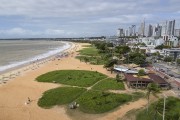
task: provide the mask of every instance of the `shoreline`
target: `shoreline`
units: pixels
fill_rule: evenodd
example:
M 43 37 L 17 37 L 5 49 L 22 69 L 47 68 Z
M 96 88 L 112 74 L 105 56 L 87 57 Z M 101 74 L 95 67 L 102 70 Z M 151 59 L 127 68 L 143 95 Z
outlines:
M 62 55 L 69 50 L 73 49 L 75 47 L 74 43 L 70 42 L 65 42 L 68 43 L 69 47 L 61 51 L 60 52 L 53 55 L 51 55 L 47 57 L 40 59 L 36 60 L 20 65 L 19 65 L 15 67 L 13 67 L 3 71 L 0 71 L 0 84 L 5 83 L 14 78 L 19 76 L 19 75 L 29 71 L 30 70 L 34 70 L 39 68 L 40 67 L 41 67 L 47 63 L 52 61 L 52 60 L 56 58 L 56 56 L 61 55 Z
M 4 65 L 1 66 L 0 75 L 6 72 L 19 68 L 24 66 L 29 65 L 37 61 L 38 62 L 51 57 L 55 55 L 61 53 L 57 51 L 63 51 L 71 47 L 72 43 L 70 42 L 62 41 L 60 42 L 64 45 L 57 47 L 55 47 L 52 51 L 51 49 L 47 51 L 45 51 L 42 53 L 32 56 L 31 56 L 26 59 L 26 58 L 22 60 L 20 60 L 15 63 L 11 62 L 13 63 L 8 63 Z M 54 51 L 54 55 L 53 53 Z
M 33 70 L 29 70 L 26 72 L 24 72 L 20 75 L 10 80 L 5 84 L 0 84 L 0 119 L 5 120 L 30 120 L 28 119 L 35 120 L 51 120 L 49 119 L 58 120 L 60 119 L 65 120 L 71 120 L 71 118 L 66 114 L 66 110 L 62 107 L 58 107 L 57 109 L 51 108 L 53 109 L 44 109 L 39 107 L 37 103 L 39 99 L 45 91 L 58 87 L 63 86 L 61 85 L 56 84 L 42 83 L 38 82 L 35 80 L 38 76 L 51 71 L 63 69 L 72 69 L 80 63 L 78 59 L 77 61 L 74 56 L 75 56 L 77 49 L 79 49 L 80 44 L 71 42 L 71 47 L 63 51 L 63 53 L 69 53 L 69 56 L 65 56 L 59 59 L 55 57 L 57 55 L 55 55 L 46 61 L 50 60 L 51 61 L 47 62 L 37 69 Z M 28 99 L 29 98 L 33 101 L 29 104 L 26 104 Z

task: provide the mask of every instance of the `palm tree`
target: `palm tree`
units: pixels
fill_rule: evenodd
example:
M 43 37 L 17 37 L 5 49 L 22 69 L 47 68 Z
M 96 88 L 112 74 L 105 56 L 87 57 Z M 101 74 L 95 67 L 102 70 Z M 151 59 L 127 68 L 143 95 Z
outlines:
M 87 57 L 84 57 L 84 60 L 87 65 L 88 60 L 89 61 Z
M 136 91 L 137 89 L 138 81 L 142 78 L 140 77 L 145 75 L 145 73 L 144 69 L 141 69 L 139 70 L 137 75 L 138 79 L 136 82 Z
M 155 93 L 159 92 L 159 88 L 157 84 L 155 83 L 149 83 L 147 87 L 147 98 L 148 102 L 147 107 L 147 113 L 149 109 L 149 101 L 150 95 L 151 93 L 155 94 Z

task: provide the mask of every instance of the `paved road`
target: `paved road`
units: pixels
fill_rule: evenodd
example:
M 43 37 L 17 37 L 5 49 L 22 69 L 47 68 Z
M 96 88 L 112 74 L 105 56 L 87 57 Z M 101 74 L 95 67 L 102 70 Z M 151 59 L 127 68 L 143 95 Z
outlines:
M 180 97 L 180 79 L 178 78 L 173 77 L 169 76 L 169 74 L 172 75 L 170 74 L 174 75 L 173 72 L 174 71 L 170 71 L 172 70 L 160 64 L 155 63 L 155 65 L 154 63 L 152 68 L 149 68 L 154 71 L 160 76 L 163 78 L 167 77 L 170 78 L 165 80 L 171 85 L 172 89 L 172 90 L 176 95 L 176 96 Z
M 153 66 L 154 68 L 165 73 L 166 74 L 172 77 L 179 78 L 180 78 L 180 74 L 176 73 L 179 71 L 174 69 L 176 69 L 176 67 L 165 65 L 167 64 L 159 63 L 154 63 Z

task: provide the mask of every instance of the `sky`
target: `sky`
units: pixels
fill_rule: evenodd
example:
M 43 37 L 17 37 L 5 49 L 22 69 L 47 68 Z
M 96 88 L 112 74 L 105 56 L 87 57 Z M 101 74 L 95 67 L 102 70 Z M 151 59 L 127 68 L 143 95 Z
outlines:
M 79 37 L 100 36 L 104 36 L 115 35 L 118 28 L 127 28 L 133 24 L 139 26 L 141 22 L 145 19 L 146 24 L 151 23 L 153 24 L 160 23 L 166 20 L 176 20 L 176 28 L 180 28 L 180 0 L 0 0 L 0 38 L 23 38 L 54 37 Z

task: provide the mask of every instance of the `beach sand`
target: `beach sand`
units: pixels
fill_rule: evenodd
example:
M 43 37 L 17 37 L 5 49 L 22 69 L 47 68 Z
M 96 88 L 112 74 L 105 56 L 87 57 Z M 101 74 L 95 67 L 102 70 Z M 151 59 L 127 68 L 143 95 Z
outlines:
M 62 85 L 58 84 L 48 83 L 43 83 L 35 81 L 36 77 L 37 77 L 42 74 L 46 73 L 50 71 L 67 69 L 82 70 L 91 70 L 100 72 L 105 74 L 111 77 L 115 77 L 115 74 L 111 74 L 110 72 L 105 69 L 104 69 L 102 65 L 92 65 L 81 62 L 77 59 L 75 59 L 75 57 L 78 53 L 72 48 L 71 48 L 66 51 L 72 52 L 74 51 L 75 52 L 67 57 L 62 58 L 59 60 L 57 59 L 53 61 L 50 61 L 42 65 L 41 64 L 39 68 L 33 70 L 29 70 L 21 73 L 20 75 L 15 78 L 12 79 L 5 84 L 0 84 L 0 120 L 69 120 L 72 118 L 66 114 L 66 109 L 63 107 L 55 107 L 51 109 L 46 109 L 40 108 L 37 104 L 38 100 L 46 90 L 48 90 Z M 82 43 L 75 43 L 73 47 L 78 46 L 76 50 L 82 49 L 82 45 L 85 45 Z M 26 104 L 27 100 L 28 102 L 28 97 L 33 101 L 29 103 L 31 104 Z M 110 114 L 107 114 L 109 119 L 111 117 Z M 102 117 L 104 119 L 106 115 Z M 116 116 L 117 114 L 119 112 L 116 112 Z M 113 117 L 114 120 L 116 118 L 114 117 Z M 120 116 L 115 117 L 117 118 Z

